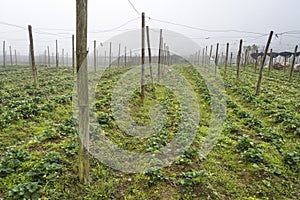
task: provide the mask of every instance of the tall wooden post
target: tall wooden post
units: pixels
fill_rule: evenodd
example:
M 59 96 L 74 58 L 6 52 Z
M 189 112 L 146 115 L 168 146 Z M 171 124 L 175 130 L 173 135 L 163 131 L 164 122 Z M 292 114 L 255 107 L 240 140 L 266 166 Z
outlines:
M 121 48 L 121 44 L 119 44 L 118 53 L 118 62 L 117 60 L 118 64 L 118 68 L 120 65 L 120 54 Z
M 226 78 L 226 73 L 228 60 L 229 48 L 229 43 L 227 43 L 226 46 L 226 53 L 225 57 L 224 72 L 224 78 Z
M 50 68 L 50 51 L 49 46 L 47 46 L 48 56 L 48 65 Z
M 162 50 L 162 29 L 160 29 L 160 35 L 159 46 L 158 61 L 158 82 L 160 81 L 161 71 L 161 64 Z
M 208 66 L 210 66 L 210 60 L 212 56 L 213 45 L 211 45 L 210 50 L 209 59 L 208 63 L 209 62 Z M 208 71 L 210 68 L 211 67 L 208 67 Z
M 30 44 L 30 49 L 31 61 L 32 69 L 33 73 L 34 81 L 35 88 L 38 88 L 39 87 L 38 82 L 38 74 L 37 69 L 35 64 L 34 51 L 33 38 L 32 33 L 32 29 L 31 25 L 28 25 L 29 36 Z
M 18 65 L 17 52 L 15 49 L 15 61 L 16 67 Z
M 269 37 L 267 43 L 267 44 L 264 50 L 263 60 L 262 60 L 260 68 L 259 76 L 256 89 L 256 95 L 260 95 L 261 87 L 262 80 L 263 74 L 263 69 L 266 58 L 270 43 L 271 43 L 271 40 L 273 35 L 273 31 L 270 31 Z
M 144 76 L 145 71 L 144 69 L 145 65 L 144 67 L 145 61 L 145 14 L 143 11 L 142 16 L 142 28 L 141 39 L 142 39 L 141 43 L 142 47 L 141 48 L 141 60 L 142 64 L 141 69 L 141 87 L 140 85 L 141 89 L 140 94 L 142 101 L 144 98 L 144 94 L 145 96 L 144 92 L 145 88 L 144 83 L 145 79 L 144 81 L 145 75 Z
M 230 66 L 232 66 L 233 53 L 231 51 L 230 58 Z
M 240 40 L 238 53 L 237 58 L 237 79 L 239 79 L 240 73 L 240 62 L 241 58 L 242 44 L 242 42 L 244 41 Z
M 219 43 L 217 43 L 216 51 L 215 62 L 215 76 L 216 74 L 218 62 L 218 55 Z
M 72 63 L 73 75 L 75 72 L 75 41 L 74 34 L 72 34 Z
M 255 74 L 257 70 L 258 60 L 258 50 L 256 48 L 256 52 L 255 65 Z
M 202 67 L 204 67 L 205 59 L 205 48 L 203 48 L 202 55 Z
M 112 53 L 111 49 L 112 51 L 112 43 L 110 42 L 109 56 L 109 70 L 111 67 L 111 63 Z
M 126 68 L 127 62 L 127 56 L 126 47 L 125 45 L 124 56 L 124 65 Z
M 56 39 L 56 67 L 58 67 L 59 63 L 58 58 L 59 60 L 58 55 L 58 42 Z
M 5 41 L 3 41 L 3 65 L 5 68 L 6 64 L 6 52 Z
M 96 55 L 97 57 L 96 48 L 96 40 L 94 40 L 94 72 L 96 73 L 97 60 Z
M 295 61 L 297 54 L 298 45 L 296 45 L 295 48 L 294 52 L 293 57 L 291 68 L 290 75 L 290 81 L 292 79 L 293 75 Z
M 148 51 L 149 63 L 150 75 L 152 86 L 153 90 L 154 88 L 153 76 L 152 67 L 152 63 L 151 50 L 150 39 L 149 28 L 150 27 L 146 26 L 147 40 L 148 47 Z
M 62 49 L 62 57 L 61 55 L 62 59 L 62 66 L 64 66 L 64 49 Z
M 106 50 L 105 49 L 104 60 L 104 66 L 106 66 L 107 60 Z
M 85 184 L 89 185 L 89 156 L 88 152 L 89 148 L 88 146 L 89 140 L 89 108 L 88 85 L 87 60 L 87 0 L 76 0 L 76 58 L 77 80 L 78 88 L 77 86 L 78 94 L 79 120 L 79 127 L 78 129 L 80 137 L 79 138 L 79 177 L 80 181 Z
M 12 46 L 9 46 L 10 52 L 10 58 L 11 66 L 13 66 L 12 52 L 11 47 Z

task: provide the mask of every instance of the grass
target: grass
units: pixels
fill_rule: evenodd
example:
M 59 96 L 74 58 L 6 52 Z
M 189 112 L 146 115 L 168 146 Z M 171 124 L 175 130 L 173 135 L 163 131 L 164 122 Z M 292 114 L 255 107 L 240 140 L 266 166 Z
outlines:
M 0 67 L 0 149 L 1 155 L 0 172 L 0 199 L 35 199 L 39 198 L 44 199 L 297 199 L 300 193 L 300 154 L 300 97 L 299 74 L 295 74 L 293 82 L 281 71 L 272 70 L 270 74 L 264 76 L 261 96 L 255 96 L 255 88 L 258 75 L 251 66 L 242 70 L 240 79 L 236 80 L 234 68 L 229 67 L 224 83 L 227 97 L 227 115 L 221 136 L 212 151 L 205 157 L 199 156 L 199 149 L 208 130 L 211 114 L 209 93 L 204 81 L 200 74 L 191 66 L 184 65 L 174 67 L 189 83 L 195 92 L 199 107 L 200 120 L 198 131 L 190 147 L 169 166 L 135 174 L 126 173 L 112 169 L 94 158 L 91 158 L 91 186 L 87 187 L 79 182 L 77 175 L 77 167 L 78 135 L 72 113 L 72 100 L 73 80 L 72 69 L 60 67 L 39 67 L 40 89 L 34 89 L 30 67 Z M 134 91 L 129 103 L 129 112 L 136 125 L 149 125 L 155 114 L 151 116 L 153 106 L 160 104 L 166 109 L 166 119 L 162 124 L 162 130 L 158 133 L 142 139 L 126 135 L 116 122 L 112 107 L 111 94 L 119 79 L 132 68 L 112 68 L 110 72 L 105 72 L 98 84 L 94 106 L 98 122 L 108 138 L 121 148 L 140 153 L 153 152 L 157 151 L 175 138 L 179 125 L 184 120 L 179 117 L 183 111 L 178 98 L 171 90 L 156 83 L 154 91 L 151 85 L 147 85 L 144 103 L 140 101 L 138 88 Z M 220 66 L 220 75 L 224 71 Z

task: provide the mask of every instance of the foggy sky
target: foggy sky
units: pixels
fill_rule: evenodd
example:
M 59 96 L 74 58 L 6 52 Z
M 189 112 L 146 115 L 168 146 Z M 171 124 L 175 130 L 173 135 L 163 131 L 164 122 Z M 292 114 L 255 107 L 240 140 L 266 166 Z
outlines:
M 257 44 L 263 46 L 267 39 L 269 31 L 272 30 L 279 36 L 273 38 L 271 47 L 276 51 L 286 50 L 293 51 L 294 46 L 300 43 L 300 33 L 296 34 L 284 34 L 280 35 L 280 33 L 297 30 L 300 31 L 300 25 L 298 19 L 300 4 L 300 0 L 188 0 L 130 0 L 139 12 L 146 12 L 146 24 L 152 29 L 167 29 L 184 35 L 195 41 L 201 47 L 219 42 L 221 50 L 228 41 L 234 49 L 237 47 L 239 39 L 244 39 L 246 45 Z M 75 0 L 0 0 L 1 11 L 0 14 L 0 22 L 11 23 L 25 28 L 23 29 L 0 24 L 0 41 L 6 40 L 7 47 L 11 45 L 12 49 L 16 49 L 20 54 L 27 54 L 28 50 L 28 37 L 27 24 L 33 25 L 35 47 L 35 51 L 42 53 L 49 46 L 52 52 L 55 48 L 55 40 L 59 40 L 59 49 L 65 48 L 65 52 L 71 52 L 71 35 L 75 33 Z M 90 49 L 93 45 L 91 41 L 96 40 L 100 49 L 100 43 L 105 43 L 111 38 L 119 34 L 135 29 L 140 28 L 141 23 L 138 15 L 130 5 L 127 0 L 88 0 L 88 29 L 89 33 L 88 37 Z M 184 27 L 158 22 L 156 19 L 182 24 L 203 29 L 214 30 L 218 31 L 222 30 L 226 30 L 229 32 L 212 32 L 196 30 Z M 227 30 L 237 30 L 261 33 L 266 35 L 231 32 Z M 134 20 L 124 26 L 112 31 L 106 32 L 102 32 L 105 30 L 114 29 L 130 20 Z M 180 40 L 175 36 L 172 41 Z M 173 36 L 169 36 L 170 41 Z

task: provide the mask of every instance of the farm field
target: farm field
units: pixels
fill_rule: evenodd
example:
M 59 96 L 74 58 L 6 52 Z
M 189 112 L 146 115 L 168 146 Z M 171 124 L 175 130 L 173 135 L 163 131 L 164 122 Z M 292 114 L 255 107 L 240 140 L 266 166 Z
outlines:
M 295 72 L 293 80 L 289 80 L 288 72 L 272 69 L 268 75 L 267 69 L 264 73 L 261 95 L 256 97 L 255 91 L 258 75 L 252 66 L 242 67 L 239 80 L 237 80 L 235 67 L 228 67 L 224 83 L 227 99 L 227 111 L 225 123 L 221 135 L 213 149 L 206 157 L 199 156 L 198 150 L 208 130 L 211 115 L 209 94 L 203 78 L 192 65 L 175 65 L 171 66 L 187 79 L 197 95 L 201 117 L 199 129 L 193 142 L 173 164 L 167 167 L 154 169 L 144 173 L 130 174 L 111 169 L 95 158 L 91 158 L 91 182 L 89 187 L 80 183 L 78 179 L 78 136 L 72 110 L 72 95 L 74 84 L 73 72 L 70 67 L 52 67 L 38 66 L 40 88 L 34 89 L 31 67 L 18 66 L 0 67 L 0 159 L 0 199 L 151 199 L 299 199 L 300 189 L 300 72 Z M 155 84 L 155 91 L 150 84 L 146 85 L 144 105 L 139 99 L 137 90 L 130 101 L 130 114 L 137 124 L 148 124 L 150 120 L 148 112 L 151 106 L 161 101 L 167 110 L 167 121 L 160 132 L 148 138 L 140 140 L 129 137 L 119 129 L 111 112 L 111 92 L 116 83 L 131 67 L 114 67 L 110 70 L 106 70 L 98 84 L 94 106 L 98 122 L 109 138 L 121 148 L 139 152 L 151 152 L 159 150 L 174 138 L 174 134 L 178 129 L 180 106 L 174 93 L 162 86 Z M 219 69 L 222 79 L 224 71 L 222 65 Z

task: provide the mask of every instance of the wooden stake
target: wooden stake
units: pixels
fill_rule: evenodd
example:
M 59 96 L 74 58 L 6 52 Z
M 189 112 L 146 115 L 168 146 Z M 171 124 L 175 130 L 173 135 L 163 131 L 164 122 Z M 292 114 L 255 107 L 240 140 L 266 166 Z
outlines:
M 270 31 L 269 37 L 267 43 L 267 44 L 264 51 L 263 59 L 261 63 L 260 69 L 258 83 L 257 81 L 256 94 L 257 96 L 260 95 L 261 89 L 262 80 L 263 76 L 263 69 L 266 58 L 270 43 L 271 43 L 271 40 L 273 35 L 273 31 Z
M 6 64 L 6 52 L 5 41 L 3 41 L 3 65 L 5 68 Z
M 50 53 L 49 46 L 47 46 L 48 56 L 48 65 L 50 68 Z
M 124 56 L 124 65 L 126 68 L 127 62 L 126 64 L 127 60 L 127 56 L 126 47 L 125 45 Z
M 77 61 L 76 65 L 77 72 L 78 96 L 79 118 L 79 127 L 78 129 L 80 137 L 79 138 L 79 153 L 78 151 L 79 159 L 79 180 L 88 186 L 90 181 L 89 174 L 89 167 L 90 169 L 89 160 L 88 146 L 89 142 L 89 108 L 88 85 L 87 60 L 87 0 L 76 0 L 76 55 Z
M 62 49 L 62 66 L 64 66 L 64 49 Z
M 118 55 L 118 68 L 120 65 L 120 54 L 121 48 L 121 44 L 119 44 Z
M 215 75 L 216 75 L 218 63 L 218 55 L 219 43 L 217 43 L 216 51 L 215 62 Z
M 74 34 L 72 34 L 72 63 L 73 75 L 75 72 L 75 41 Z
M 109 56 L 109 69 L 111 69 L 111 65 L 112 53 L 112 43 L 110 42 Z
M 240 40 L 239 48 L 237 58 L 237 79 L 239 79 L 240 73 L 240 62 L 241 58 L 242 44 L 242 40 Z
M 229 45 L 229 43 L 227 43 L 226 46 L 226 53 L 225 57 L 224 70 L 224 78 L 226 78 L 227 63 L 228 61 Z
M 294 52 L 293 57 L 291 68 L 290 75 L 290 81 L 292 79 L 293 75 L 295 61 L 297 54 L 298 45 L 296 45 L 295 48 Z
M 12 52 L 11 47 L 12 46 L 9 46 L 10 52 L 10 58 L 11 66 L 13 66 Z
M 144 71 L 145 57 L 145 14 L 143 11 L 142 16 L 142 27 L 141 40 L 142 38 L 141 45 L 142 45 L 141 50 L 141 58 L 142 56 L 141 60 L 142 64 L 141 73 L 141 88 L 140 95 L 142 100 L 144 99 L 145 93 L 144 95 L 145 91 L 145 87 L 144 85 L 145 79 L 144 81 L 145 75 L 144 73 L 145 69 Z
M 255 65 L 255 74 L 257 70 L 258 60 L 258 50 L 256 48 L 256 52 Z
M 59 63 L 59 61 L 58 58 L 59 60 L 58 55 L 58 42 L 56 39 L 56 67 L 58 67 Z
M 154 89 L 153 73 L 152 70 L 152 61 L 151 52 L 150 39 L 149 28 L 147 25 L 146 28 L 147 37 L 148 51 L 149 62 L 150 76 L 152 85 L 152 89 Z
M 15 59 L 16 67 L 18 65 L 17 56 L 17 51 L 15 49 Z
M 158 63 L 158 82 L 160 81 L 161 71 L 161 64 L 162 50 L 162 29 L 160 29 L 160 35 L 159 48 Z
M 32 33 L 32 29 L 31 25 L 28 25 L 29 36 L 30 44 L 30 48 L 31 62 L 33 74 L 34 80 L 34 84 L 35 88 L 38 88 L 39 87 L 38 80 L 38 74 L 37 69 L 35 64 L 34 51 L 33 38 Z
M 97 62 L 96 64 L 97 60 L 96 55 L 97 57 L 96 50 L 96 40 L 94 40 L 94 71 L 96 74 L 96 68 Z

